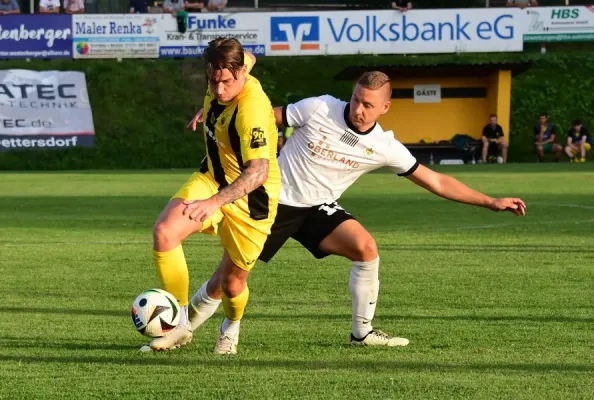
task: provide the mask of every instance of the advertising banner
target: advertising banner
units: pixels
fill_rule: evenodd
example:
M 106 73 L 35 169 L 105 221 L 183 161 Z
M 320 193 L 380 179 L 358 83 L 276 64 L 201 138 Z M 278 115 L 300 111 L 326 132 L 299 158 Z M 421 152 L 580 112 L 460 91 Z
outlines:
M 38 15 L 9 15 L 0 17 L 0 58 L 72 58 L 72 18 L 68 15 L 54 15 L 50 16 Z
M 392 10 L 294 13 L 269 13 L 270 40 L 266 55 L 365 54 L 396 54 L 523 51 L 523 42 L 525 11 L 518 9 L 445 9 L 439 10 L 415 10 L 403 13 Z
M 73 34 L 73 52 L 74 58 L 157 58 L 159 54 L 159 16 L 148 14 L 81 14 L 72 16 Z
M 594 6 L 579 6 L 577 7 L 537 7 L 527 10 L 526 30 L 524 37 L 524 42 L 567 42 L 594 41 Z
M 0 70 L 0 151 L 44 149 L 60 149 L 76 147 L 94 147 L 94 127 L 84 72 L 74 72 L 14 70 Z
M 266 44 L 268 40 L 268 13 L 240 13 L 228 14 L 199 13 L 188 15 L 186 32 L 182 34 L 178 30 L 176 19 L 170 14 L 160 15 L 159 27 L 160 31 L 160 57 L 199 57 L 210 41 L 219 37 L 230 37 L 238 39 L 242 44 L 244 48 L 257 56 L 266 56 Z

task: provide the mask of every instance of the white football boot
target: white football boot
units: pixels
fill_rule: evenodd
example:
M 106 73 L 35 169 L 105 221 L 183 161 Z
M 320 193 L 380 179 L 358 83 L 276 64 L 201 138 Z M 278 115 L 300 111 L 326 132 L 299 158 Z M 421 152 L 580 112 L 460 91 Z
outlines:
M 174 349 L 185 345 L 191 342 L 192 338 L 192 331 L 190 325 L 186 324 L 187 325 L 179 325 L 174 328 L 170 333 L 162 337 L 153 339 L 150 346 L 153 351 L 165 351 Z
M 238 339 L 239 335 L 234 335 L 234 336 L 220 332 L 214 351 L 215 354 L 227 354 L 232 355 L 237 354 Z
M 379 330 L 373 330 L 360 340 L 351 334 L 351 338 L 350 342 L 352 345 L 363 346 L 385 346 L 389 347 L 400 346 L 406 346 L 409 344 L 409 340 L 405 338 L 392 337 L 383 332 Z

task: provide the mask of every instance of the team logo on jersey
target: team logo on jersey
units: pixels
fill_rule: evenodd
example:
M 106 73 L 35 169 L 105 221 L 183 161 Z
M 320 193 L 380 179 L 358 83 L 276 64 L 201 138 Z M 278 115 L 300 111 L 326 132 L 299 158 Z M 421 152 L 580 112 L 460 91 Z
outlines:
M 345 131 L 345 133 L 341 136 L 340 141 L 352 147 L 355 147 L 359 141 L 359 138 L 353 134 L 347 131 Z
M 250 146 L 252 149 L 256 149 L 267 145 L 267 142 L 264 131 L 260 128 L 253 128 L 252 131 L 252 136 Z
M 366 147 L 365 150 L 365 157 L 369 159 L 372 159 L 374 154 L 375 154 L 375 151 L 373 147 Z

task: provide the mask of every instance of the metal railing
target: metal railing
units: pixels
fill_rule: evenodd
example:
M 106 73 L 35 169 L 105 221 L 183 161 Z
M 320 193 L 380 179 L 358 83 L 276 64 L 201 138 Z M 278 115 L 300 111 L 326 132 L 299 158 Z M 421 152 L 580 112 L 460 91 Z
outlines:
M 239 0 L 229 0 L 228 5 L 229 9 L 281 9 L 285 10 L 292 9 L 296 10 L 335 9 L 349 9 L 354 8 L 363 9 L 385 9 L 390 7 L 390 0 L 370 0 L 366 1 L 354 0 Z M 428 9 L 433 8 L 469 8 L 500 7 L 505 6 L 508 0 L 411 0 L 414 8 Z M 129 9 L 129 0 L 85 0 L 85 8 L 87 13 L 127 13 Z M 591 4 L 593 0 L 538 0 L 540 6 L 586 5 Z M 39 0 L 25 0 L 21 5 L 23 13 L 33 13 L 37 11 L 39 6 Z M 162 0 L 151 4 L 155 8 L 162 3 Z

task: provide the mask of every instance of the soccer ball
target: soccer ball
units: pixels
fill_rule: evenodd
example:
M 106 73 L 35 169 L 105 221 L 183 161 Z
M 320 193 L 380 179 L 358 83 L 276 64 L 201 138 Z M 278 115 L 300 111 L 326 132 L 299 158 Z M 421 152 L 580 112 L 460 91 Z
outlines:
M 131 315 L 135 328 L 142 334 L 149 337 L 161 337 L 166 335 L 178 325 L 180 316 L 180 308 L 178 303 L 174 297 L 166 291 L 159 289 L 150 289 L 141 293 L 134 301 L 131 310 Z

